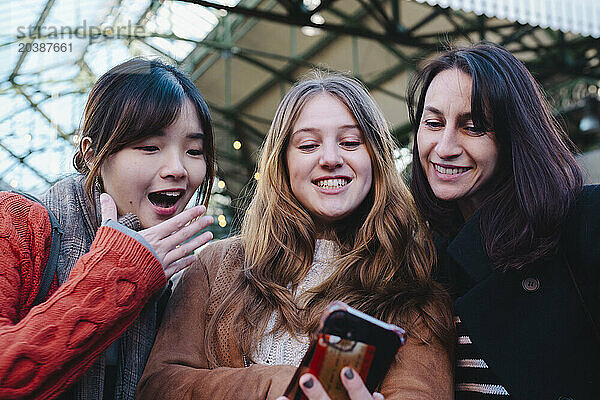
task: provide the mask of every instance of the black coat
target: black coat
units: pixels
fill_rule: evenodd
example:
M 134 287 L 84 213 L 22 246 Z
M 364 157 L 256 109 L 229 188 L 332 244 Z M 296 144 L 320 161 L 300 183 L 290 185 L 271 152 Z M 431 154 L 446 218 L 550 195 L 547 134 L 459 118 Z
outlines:
M 454 299 L 455 310 L 483 358 L 514 399 L 570 399 L 577 400 L 600 399 L 600 343 L 594 332 L 563 258 L 559 255 L 541 260 L 519 271 L 502 272 L 492 269 L 485 251 L 479 227 L 479 219 L 477 213 L 465 223 L 455 238 L 448 241 L 436 240 L 439 280 L 446 284 Z M 585 186 L 572 207 L 561 235 L 561 248 L 576 275 L 581 291 L 596 324 L 600 323 L 600 186 Z

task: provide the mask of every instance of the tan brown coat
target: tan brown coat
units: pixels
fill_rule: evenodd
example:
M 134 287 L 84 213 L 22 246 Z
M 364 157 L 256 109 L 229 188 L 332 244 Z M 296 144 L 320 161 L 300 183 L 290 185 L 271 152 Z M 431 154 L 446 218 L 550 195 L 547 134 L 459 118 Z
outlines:
M 173 293 L 146 368 L 137 389 L 136 398 L 147 399 L 274 399 L 282 395 L 295 370 L 293 366 L 277 366 L 255 365 L 245 368 L 242 354 L 237 346 L 232 329 L 233 321 L 233 310 L 218 327 L 219 336 L 217 354 L 220 367 L 210 364 L 204 346 L 206 325 L 227 292 L 232 281 L 243 262 L 243 250 L 239 239 L 233 238 L 212 243 L 201 251 L 195 264 L 186 270 Z M 453 395 L 451 365 L 448 354 L 437 341 L 426 346 L 411 336 L 401 350 L 399 361 L 394 363 L 382 386 L 382 392 L 387 400 L 451 399 Z M 430 337 L 429 332 L 419 332 L 426 337 Z

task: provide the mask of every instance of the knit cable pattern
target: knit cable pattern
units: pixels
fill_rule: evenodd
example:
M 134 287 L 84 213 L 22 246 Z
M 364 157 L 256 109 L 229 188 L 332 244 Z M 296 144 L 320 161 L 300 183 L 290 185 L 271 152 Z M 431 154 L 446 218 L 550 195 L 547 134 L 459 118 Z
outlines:
M 49 248 L 50 224 L 44 207 L 15 194 L 0 193 L 0 296 L 0 399 L 28 398 L 43 399 L 56 397 L 78 378 L 108 346 L 118 337 L 137 316 L 150 296 L 166 285 L 166 279 L 159 261 L 142 245 L 127 235 L 108 227 L 100 228 L 89 252 L 78 260 L 68 279 L 47 301 L 31 309 L 31 303 L 35 297 Z

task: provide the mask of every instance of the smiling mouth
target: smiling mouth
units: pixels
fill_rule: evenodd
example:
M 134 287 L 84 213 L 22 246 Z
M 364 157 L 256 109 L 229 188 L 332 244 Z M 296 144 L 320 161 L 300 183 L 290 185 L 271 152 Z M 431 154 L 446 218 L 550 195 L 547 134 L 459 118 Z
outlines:
M 436 171 L 442 174 L 451 175 L 455 175 L 463 173 L 471 169 L 471 167 L 444 167 L 434 163 L 432 163 Z
M 148 193 L 148 197 L 149 201 L 154 205 L 160 208 L 170 208 L 174 206 L 180 198 L 182 198 L 184 191 L 161 191 L 159 192 Z
M 317 185 L 318 187 L 327 189 L 338 188 L 345 186 L 349 183 L 350 183 L 351 179 L 345 178 L 336 178 L 332 179 L 323 179 L 315 181 L 313 181 L 313 184 Z

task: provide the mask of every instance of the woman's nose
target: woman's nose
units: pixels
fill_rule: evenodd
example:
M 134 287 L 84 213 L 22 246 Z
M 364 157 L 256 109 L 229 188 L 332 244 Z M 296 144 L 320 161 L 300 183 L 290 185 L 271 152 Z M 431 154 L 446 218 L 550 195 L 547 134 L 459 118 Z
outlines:
M 435 150 L 438 156 L 443 159 L 449 159 L 459 157 L 462 153 L 462 148 L 458 137 L 458 133 L 455 128 L 451 127 L 446 127 L 442 133 L 435 147 Z
M 344 163 L 343 158 L 341 154 L 341 150 L 337 144 L 329 143 L 324 143 L 321 148 L 321 153 L 319 162 L 321 166 L 327 169 L 332 169 L 341 167 Z
M 164 178 L 181 179 L 187 176 L 187 171 L 183 163 L 183 161 L 180 155 L 174 153 L 166 153 L 163 161 L 163 165 L 160 172 L 161 177 Z

